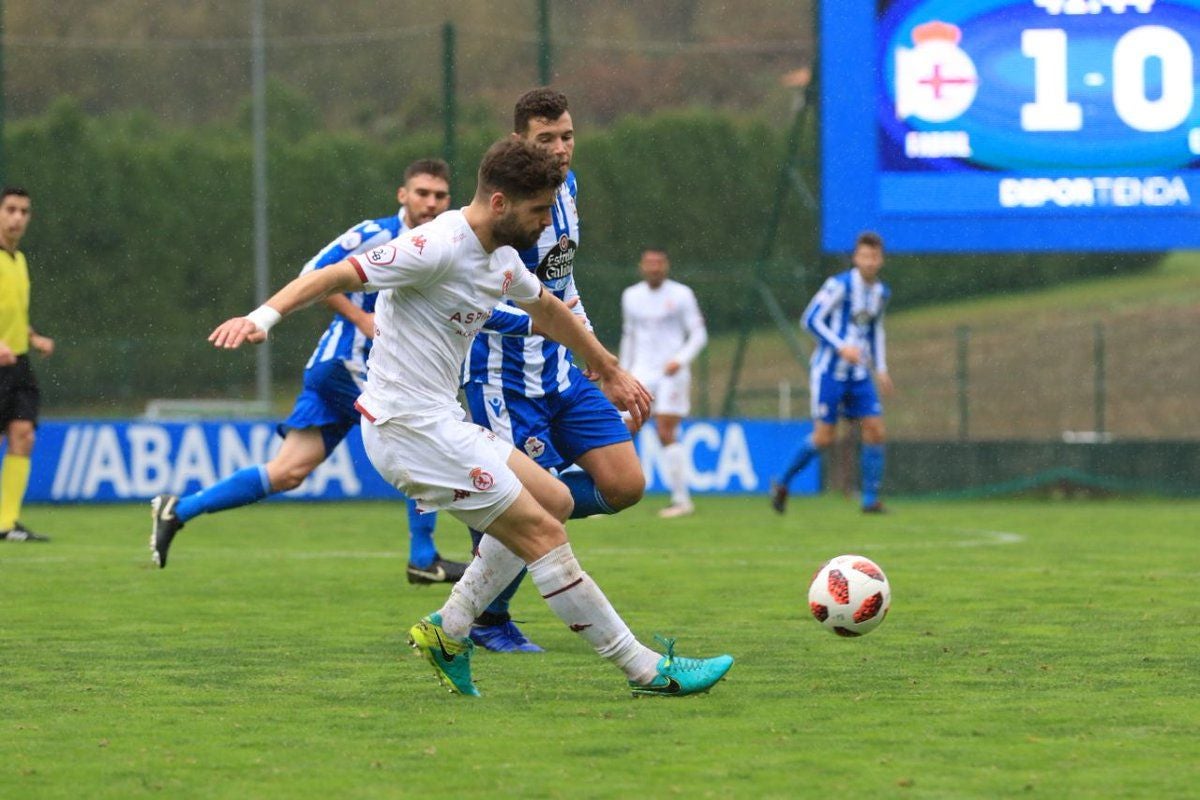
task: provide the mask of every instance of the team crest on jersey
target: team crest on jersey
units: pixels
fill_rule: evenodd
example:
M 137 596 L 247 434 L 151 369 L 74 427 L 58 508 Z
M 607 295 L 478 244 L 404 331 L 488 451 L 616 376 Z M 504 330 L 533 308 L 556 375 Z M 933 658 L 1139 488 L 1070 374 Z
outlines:
M 481 491 L 486 491 L 491 489 L 494 485 L 494 478 L 490 473 L 478 467 L 470 471 L 469 475 L 476 490 Z
M 427 239 L 421 235 L 414 235 L 409 240 L 412 246 L 416 249 L 419 254 L 423 255 L 424 248 L 427 244 Z
M 395 261 L 397 251 L 393 245 L 383 245 L 367 252 L 367 259 L 371 264 L 378 265 L 388 265 Z
M 573 264 L 577 243 L 564 233 L 556 245 L 550 248 L 539 264 L 535 272 L 540 281 L 553 291 L 559 291 L 565 288 L 573 272 Z
M 855 323 L 860 326 L 866 326 L 871 322 L 872 316 L 870 312 L 865 309 L 861 309 L 854 314 L 853 317 Z
M 501 290 L 501 294 L 507 294 L 514 278 L 513 270 L 505 270 L 503 274 L 503 280 Z
M 525 451 L 531 458 L 536 459 L 540 457 L 545 452 L 546 446 L 544 442 L 535 436 L 530 436 L 525 441 L 523 447 Z

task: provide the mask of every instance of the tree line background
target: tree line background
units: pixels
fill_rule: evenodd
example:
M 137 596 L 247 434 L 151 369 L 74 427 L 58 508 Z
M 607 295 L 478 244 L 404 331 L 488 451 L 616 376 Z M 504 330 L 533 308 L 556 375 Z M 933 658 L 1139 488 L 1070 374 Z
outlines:
M 251 159 L 249 128 L 248 3 L 65 0 L 52 6 L 6 2 L 6 180 L 31 190 L 36 215 L 24 245 L 32 266 L 34 324 L 59 338 L 59 354 L 39 368 L 50 410 L 127 414 L 147 397 L 247 396 L 253 392 L 252 355 L 210 351 L 203 338 L 216 322 L 253 306 Z M 614 348 L 619 334 L 619 292 L 635 279 L 637 253 L 649 243 L 670 250 L 677 277 L 695 287 L 714 335 L 770 321 L 748 289 L 784 155 L 784 133 L 796 101 L 786 77 L 812 57 L 807 3 L 620 2 L 551 2 L 555 84 L 571 97 L 579 135 L 576 159 L 583 226 L 576 276 L 599 335 Z M 442 153 L 440 27 L 446 19 L 463 26 L 457 71 L 461 101 L 455 201 L 467 202 L 479 154 L 509 129 L 512 100 L 536 82 L 535 2 L 450 2 L 435 10 L 412 2 L 267 2 L 271 283 L 281 286 L 322 246 L 357 221 L 395 213 L 395 187 L 407 162 Z M 1154 262 L 1149 256 L 894 257 L 888 266 L 896 307 L 1138 268 Z M 815 256 L 816 216 L 792 198 L 764 280 L 793 319 L 817 284 L 842 261 Z M 328 317 L 310 310 L 274 337 L 273 372 L 289 391 Z M 811 125 L 802 143 L 805 182 L 815 190 L 817 138 Z

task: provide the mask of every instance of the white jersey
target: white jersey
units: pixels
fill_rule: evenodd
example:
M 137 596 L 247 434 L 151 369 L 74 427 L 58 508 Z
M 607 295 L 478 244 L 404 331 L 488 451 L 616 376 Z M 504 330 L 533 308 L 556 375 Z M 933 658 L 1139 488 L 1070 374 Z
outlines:
M 620 361 L 623 367 L 644 380 L 661 376 L 667 362 L 676 361 L 685 369 L 707 343 L 707 334 L 704 321 L 692 289 L 668 278 L 657 288 L 652 288 L 645 280 L 625 289 L 622 295 L 622 335 L 620 347 Z
M 370 377 L 357 405 L 372 421 L 452 413 L 461 420 L 463 413 L 457 399 L 460 367 L 471 343 L 495 307 L 506 296 L 525 303 L 538 299 L 542 284 L 524 266 L 514 248 L 505 246 L 487 254 L 461 210 L 452 210 L 372 250 L 349 258 L 368 290 L 381 290 L 375 313 L 376 334 L 368 363 Z

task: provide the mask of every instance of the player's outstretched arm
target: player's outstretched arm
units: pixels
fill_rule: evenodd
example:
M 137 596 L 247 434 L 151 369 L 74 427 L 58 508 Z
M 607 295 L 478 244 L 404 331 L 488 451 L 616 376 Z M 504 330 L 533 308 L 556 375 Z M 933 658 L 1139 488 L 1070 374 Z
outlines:
M 530 314 L 534 326 L 547 337 L 567 346 L 587 362 L 589 369 L 595 372 L 602 381 L 602 390 L 618 409 L 629 412 L 634 422 L 640 426 L 649 415 L 651 395 L 643 385 L 620 365 L 616 356 L 610 353 L 562 301 L 549 292 L 543 291 L 538 299 L 529 303 L 518 303 Z
M 266 340 L 269 329 L 285 316 L 314 302 L 334 292 L 359 291 L 364 283 L 350 260 L 345 260 L 329 267 L 303 274 L 289 283 L 249 315 L 229 319 L 217 327 L 207 339 L 217 348 L 234 349 L 246 342 L 259 343 Z

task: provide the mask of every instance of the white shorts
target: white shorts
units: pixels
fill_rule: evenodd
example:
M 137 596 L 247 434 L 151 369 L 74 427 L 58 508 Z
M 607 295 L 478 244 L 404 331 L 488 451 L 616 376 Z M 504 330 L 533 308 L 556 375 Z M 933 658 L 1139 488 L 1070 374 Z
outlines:
M 374 467 L 390 483 L 416 502 L 423 511 L 445 510 L 471 528 L 483 531 L 516 500 L 523 486 L 506 462 L 514 448 L 490 431 L 448 415 L 417 420 L 396 418 L 373 423 L 363 416 L 361 428 L 365 450 Z
M 652 415 L 661 415 L 687 417 L 690 411 L 690 372 L 685 366 L 673 375 L 667 376 L 660 371 L 645 374 L 633 373 L 646 387 L 654 397 L 651 410 Z

